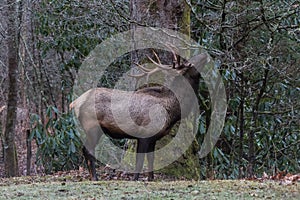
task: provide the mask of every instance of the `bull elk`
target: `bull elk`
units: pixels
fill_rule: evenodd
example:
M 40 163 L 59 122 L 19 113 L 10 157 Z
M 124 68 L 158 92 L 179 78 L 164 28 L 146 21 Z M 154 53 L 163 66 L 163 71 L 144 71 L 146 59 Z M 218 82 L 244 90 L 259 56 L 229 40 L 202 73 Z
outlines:
M 188 104 L 191 100 L 185 89 L 180 86 L 177 82 L 178 77 L 184 77 L 197 95 L 199 85 L 200 74 L 190 62 L 181 63 L 173 51 L 174 61 L 172 65 L 162 65 L 155 53 L 158 63 L 149 58 L 156 66 L 153 70 L 140 65 L 136 65 L 144 72 L 134 77 L 139 77 L 147 76 L 147 79 L 152 74 L 158 71 L 171 71 L 178 75 L 173 77 L 173 80 L 170 85 L 177 91 L 175 96 L 174 91 L 165 86 L 149 86 L 132 92 L 105 88 L 98 88 L 90 89 L 75 100 L 70 105 L 70 109 L 74 109 L 77 117 L 86 135 L 86 139 L 83 150 L 83 153 L 86 160 L 91 178 L 91 180 L 98 180 L 95 168 L 95 159 L 94 155 L 96 146 L 103 132 L 112 138 L 121 139 L 125 138 L 137 140 L 136 161 L 134 180 L 138 180 L 141 171 L 143 167 L 145 154 L 147 153 L 148 165 L 148 180 L 151 181 L 154 177 L 153 171 L 154 153 L 156 141 L 167 135 L 175 123 L 185 116 L 189 113 L 181 113 L 181 104 Z M 163 123 L 160 126 L 158 131 L 156 127 L 148 126 L 152 119 L 150 115 L 150 109 L 158 105 L 165 110 Z M 204 53 L 197 56 L 198 67 L 203 67 L 208 61 L 208 55 Z M 132 120 L 135 124 L 128 123 L 128 118 L 122 117 L 116 120 L 114 114 L 126 112 L 124 109 L 129 109 L 129 113 Z M 124 99 L 130 99 L 128 106 L 124 106 Z M 114 104 L 114 108 L 111 107 L 112 100 Z M 100 126 L 103 131 L 98 131 Z M 155 123 L 160 121 L 156 119 Z

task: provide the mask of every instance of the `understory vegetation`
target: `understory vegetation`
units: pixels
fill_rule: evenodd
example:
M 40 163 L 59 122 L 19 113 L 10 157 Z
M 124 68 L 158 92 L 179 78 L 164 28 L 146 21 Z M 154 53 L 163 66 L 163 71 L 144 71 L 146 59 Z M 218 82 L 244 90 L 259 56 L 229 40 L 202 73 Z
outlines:
M 295 0 L 280 0 L 238 1 L 214 0 L 210 1 L 188 0 L 183 2 L 189 11 L 190 21 L 190 36 L 204 49 L 210 54 L 223 79 L 226 89 L 228 108 L 222 133 L 216 145 L 207 157 L 200 159 L 199 179 L 235 179 L 249 177 L 253 178 L 265 175 L 275 175 L 282 171 L 295 174 L 300 172 L 300 56 L 300 2 Z M 114 34 L 129 30 L 134 21 L 130 20 L 130 1 L 126 0 L 107 1 L 55 0 L 40 0 L 38 1 L 18 1 L 19 31 L 19 47 L 20 89 L 18 93 L 18 106 L 30 110 L 30 135 L 28 139 L 37 144 L 37 164 L 41 165 L 45 173 L 49 174 L 65 170 L 77 170 L 85 164 L 81 151 L 82 144 L 73 113 L 67 107 L 72 100 L 72 95 L 77 73 L 82 62 L 96 46 Z M 276 183 L 238 182 L 223 182 L 137 183 L 111 182 L 109 188 L 115 188 L 111 194 L 113 198 L 129 195 L 133 197 L 139 196 L 155 198 L 166 197 L 170 199 L 180 197 L 193 198 L 198 195 L 202 197 L 255 198 L 293 198 L 299 194 L 299 185 L 283 188 Z M 84 183 L 48 183 L 49 188 L 40 189 L 40 184 L 21 185 L 0 187 L 1 198 L 10 198 L 17 197 L 26 199 L 30 192 L 40 198 L 46 197 L 51 188 L 55 188 L 55 195 L 67 195 L 85 198 L 101 197 L 108 192 L 107 183 L 88 184 Z M 199 90 L 201 114 L 198 118 L 199 124 L 196 140 L 200 148 L 210 122 L 211 104 L 208 90 L 202 78 Z M 131 66 L 130 55 L 128 54 L 115 60 L 99 80 L 98 86 L 113 88 L 115 84 Z M 6 105 L 8 90 L 6 56 L 5 50 L 0 50 L 0 106 Z M 126 139 L 113 142 L 124 149 L 128 148 Z M 4 45 L 5 36 L 0 25 L 0 45 Z M 0 12 L 5 9 L 4 3 L 0 3 Z M 8 194 L 8 189 L 14 192 Z

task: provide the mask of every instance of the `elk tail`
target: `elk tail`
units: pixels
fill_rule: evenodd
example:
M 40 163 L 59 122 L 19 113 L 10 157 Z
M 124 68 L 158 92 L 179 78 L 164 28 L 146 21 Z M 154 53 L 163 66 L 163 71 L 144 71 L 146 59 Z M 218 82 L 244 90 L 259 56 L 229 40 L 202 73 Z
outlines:
M 69 104 L 69 108 L 70 110 L 74 109 L 76 104 L 76 100 L 75 100 Z

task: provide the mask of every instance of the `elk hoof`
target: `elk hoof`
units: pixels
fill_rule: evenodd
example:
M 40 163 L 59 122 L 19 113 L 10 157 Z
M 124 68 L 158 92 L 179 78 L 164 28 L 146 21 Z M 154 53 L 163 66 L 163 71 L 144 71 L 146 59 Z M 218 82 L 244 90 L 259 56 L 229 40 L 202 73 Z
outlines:
M 153 173 L 151 173 L 148 175 L 148 179 L 146 180 L 150 181 L 153 181 L 154 180 L 154 176 Z
M 138 181 L 139 177 L 139 173 L 135 173 L 137 174 L 134 174 L 134 178 L 133 179 L 134 181 Z

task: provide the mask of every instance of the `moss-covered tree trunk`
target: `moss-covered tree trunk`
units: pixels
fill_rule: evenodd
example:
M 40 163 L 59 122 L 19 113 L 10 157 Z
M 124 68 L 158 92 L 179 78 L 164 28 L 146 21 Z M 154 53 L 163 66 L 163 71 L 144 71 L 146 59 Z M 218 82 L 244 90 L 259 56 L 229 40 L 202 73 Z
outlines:
M 5 175 L 8 177 L 18 176 L 18 166 L 16 149 L 15 142 L 15 127 L 16 123 L 17 103 L 18 94 L 17 90 L 18 86 L 17 87 L 18 73 L 18 61 L 17 32 L 17 27 L 16 20 L 17 16 L 16 7 L 17 2 L 13 0 L 7 0 L 7 43 L 8 51 L 7 55 L 8 59 L 8 67 L 9 89 L 7 107 L 7 112 L 5 128 L 4 139 L 4 153 L 5 171 Z
M 178 31 L 187 35 L 190 36 L 190 9 L 184 0 L 131 0 L 131 17 L 133 22 L 131 27 L 134 29 L 140 25 L 172 29 L 173 30 Z M 161 170 L 164 173 L 172 175 L 176 177 L 183 177 L 193 179 L 199 179 L 199 159 L 197 154 L 199 147 L 197 142 L 195 140 L 185 154 L 186 155 L 182 155 L 177 161 L 165 168 Z M 175 126 L 168 136 L 166 136 L 157 142 L 156 149 L 158 149 L 169 143 L 175 136 L 175 132 L 176 126 Z M 173 58 L 171 54 L 165 53 L 158 51 L 162 62 L 170 64 Z M 138 62 L 144 59 L 142 54 L 148 53 L 144 51 L 142 52 L 140 51 L 133 53 L 132 58 L 133 62 Z M 166 154 L 176 154 L 177 149 L 174 146 L 173 152 L 166 152 Z M 159 161 L 161 159 L 156 157 L 155 161 Z M 183 140 L 185 138 L 180 138 Z

